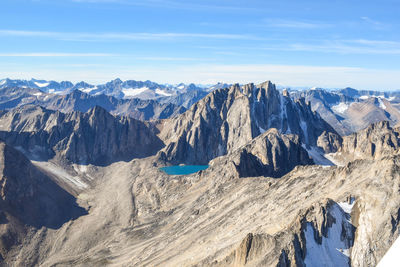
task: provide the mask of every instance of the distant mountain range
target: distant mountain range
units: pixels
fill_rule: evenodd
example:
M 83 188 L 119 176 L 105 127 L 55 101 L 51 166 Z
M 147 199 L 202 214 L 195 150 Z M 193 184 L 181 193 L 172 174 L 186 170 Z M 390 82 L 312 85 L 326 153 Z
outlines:
M 96 106 L 100 106 L 115 115 L 124 115 L 141 120 L 164 119 L 172 117 L 182 113 L 210 93 L 218 89 L 230 88 L 230 84 L 222 83 L 206 86 L 180 83 L 176 85 L 160 84 L 150 81 L 140 81 L 130 80 L 124 81 L 116 79 L 101 85 L 94 85 L 84 82 L 74 83 L 67 81 L 60 82 L 34 79 L 28 80 L 14 80 L 6 78 L 0 81 L 0 109 L 10 109 L 30 104 L 39 105 L 52 110 L 58 110 L 64 112 L 78 111 L 85 112 Z M 280 91 L 288 91 L 290 97 L 294 100 L 304 99 L 311 104 L 311 110 L 315 111 L 337 131 L 342 136 L 347 135 L 367 127 L 369 124 L 385 120 L 390 122 L 393 127 L 400 121 L 400 91 L 380 91 L 358 90 L 352 88 L 336 89 L 324 89 L 315 87 L 308 90 L 292 90 L 280 89 Z
M 319 88 L 315 88 L 311 90 L 301 91 L 291 91 L 291 98 L 298 99 L 304 97 L 306 102 L 310 102 L 313 111 L 317 111 L 325 121 L 327 121 L 336 131 L 342 135 L 347 135 L 365 128 L 372 123 L 383 121 L 389 121 L 394 127 L 400 120 L 400 91 L 381 92 L 377 91 L 359 90 L 351 88 L 347 88 L 339 90 L 327 90 Z
M 220 83 L 215 85 L 203 86 L 196 86 L 194 83 L 188 84 L 181 83 L 176 85 L 160 84 L 150 81 L 139 81 L 131 80 L 123 81 L 118 78 L 104 84 L 95 85 L 82 81 L 75 84 L 69 81 L 55 82 L 57 81 L 38 80 L 34 79 L 28 80 L 11 79 L 8 78 L 0 80 L 0 88 L 12 87 L 37 89 L 45 93 L 66 94 L 75 90 L 79 90 L 90 95 L 98 95 L 102 94 L 114 97 L 120 99 L 138 98 L 143 99 L 156 99 L 166 97 L 172 97 L 195 91 L 202 91 L 207 92 L 216 89 L 229 86 L 228 84 Z

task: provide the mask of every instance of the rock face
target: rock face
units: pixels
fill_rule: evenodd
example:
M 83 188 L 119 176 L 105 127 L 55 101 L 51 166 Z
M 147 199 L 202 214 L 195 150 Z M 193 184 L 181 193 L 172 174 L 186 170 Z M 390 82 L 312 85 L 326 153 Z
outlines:
M 84 209 L 76 205 L 74 197 L 60 187 L 45 174 L 32 165 L 28 159 L 20 152 L 0 141 L 0 260 L 6 258 L 7 253 L 12 247 L 21 243 L 25 239 L 29 229 L 34 228 L 38 229 L 42 227 L 56 229 L 66 222 L 88 213 Z
M 392 129 L 387 121 L 384 121 L 372 124 L 367 128 L 356 133 L 350 135 L 343 138 L 343 145 L 339 151 L 352 159 L 373 158 L 377 158 L 394 154 L 398 151 L 400 146 L 399 133 L 398 131 Z
M 280 177 L 292 170 L 295 167 L 299 165 L 309 165 L 314 163 L 308 155 L 307 151 L 302 147 L 297 136 L 280 134 L 276 129 L 272 128 L 254 139 L 246 145 L 240 148 L 224 157 L 213 160 L 210 164 L 212 165 L 225 164 L 229 161 L 233 162 L 239 177 L 254 177 L 259 176 L 276 177 Z
M 204 164 L 213 158 L 227 154 L 244 145 L 257 136 L 271 128 L 276 128 L 282 133 L 297 134 L 300 141 L 308 146 L 317 146 L 318 137 L 325 131 L 337 135 L 334 129 L 330 126 L 304 102 L 304 98 L 294 103 L 288 96 L 282 96 L 271 82 L 266 82 L 257 86 L 249 84 L 242 87 L 235 85 L 228 88 L 215 90 L 191 107 L 192 108 L 162 127 L 160 136 L 167 144 L 166 148 L 160 153 L 160 158 L 173 163 L 179 163 Z
M 9 144 L 20 147 L 34 156 L 43 156 L 49 158 L 57 155 L 75 163 L 86 164 L 91 163 L 102 164 L 118 160 L 128 160 L 137 157 L 145 157 L 154 154 L 163 146 L 162 142 L 157 138 L 151 125 L 126 117 L 114 117 L 105 110 L 97 106 L 86 113 L 74 112 L 65 114 L 48 110 L 35 106 L 25 106 L 25 107 L 7 112 L 0 117 L 1 127 L 0 137 Z

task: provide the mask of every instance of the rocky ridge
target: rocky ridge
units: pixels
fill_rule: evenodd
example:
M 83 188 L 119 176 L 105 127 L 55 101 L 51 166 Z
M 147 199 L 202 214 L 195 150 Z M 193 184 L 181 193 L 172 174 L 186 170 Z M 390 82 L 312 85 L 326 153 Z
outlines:
M 173 104 L 169 102 L 161 103 L 155 100 L 144 100 L 136 98 L 128 99 L 120 99 L 102 94 L 98 95 L 89 95 L 79 90 L 75 90 L 65 95 L 45 93 L 37 89 L 9 87 L 0 89 L 0 109 L 7 110 L 28 105 L 37 105 L 42 106 L 48 109 L 64 112 L 71 112 L 75 111 L 86 112 L 96 106 L 100 106 L 109 112 L 115 115 L 128 116 L 135 119 L 144 120 L 164 119 L 175 116 L 182 113 L 186 110 L 184 107 Z
M 160 138 L 167 144 L 160 154 L 160 158 L 172 163 L 205 164 L 213 158 L 227 154 L 246 144 L 260 134 L 271 128 L 277 128 L 279 132 L 298 135 L 301 142 L 307 146 L 317 146 L 319 136 L 324 132 L 328 132 L 340 139 L 334 129 L 329 125 L 316 113 L 311 111 L 310 106 L 305 103 L 304 99 L 294 102 L 290 98 L 287 93 L 281 94 L 270 81 L 257 86 L 250 84 L 241 87 L 237 84 L 227 88 L 213 91 L 180 116 L 164 123 L 161 128 Z
M 163 146 L 162 141 L 158 139 L 155 133 L 155 129 L 152 125 L 127 117 L 115 117 L 102 108 L 97 106 L 85 113 L 78 112 L 64 113 L 49 110 L 36 106 L 24 106 L 24 107 L 0 114 L 0 136 L 6 143 L 23 149 L 34 158 L 47 159 L 57 156 L 72 162 L 82 164 L 94 163 L 103 164 L 118 160 L 130 160 L 137 157 L 145 157 L 155 153 Z
M 280 134 L 277 129 L 273 128 L 260 135 L 242 147 L 225 156 L 215 159 L 210 162 L 210 165 L 223 165 L 232 164 L 240 177 L 252 177 L 263 176 L 279 178 L 289 172 L 295 167 L 301 165 L 310 165 L 314 163 L 306 151 L 302 146 L 299 140 L 298 136 Z

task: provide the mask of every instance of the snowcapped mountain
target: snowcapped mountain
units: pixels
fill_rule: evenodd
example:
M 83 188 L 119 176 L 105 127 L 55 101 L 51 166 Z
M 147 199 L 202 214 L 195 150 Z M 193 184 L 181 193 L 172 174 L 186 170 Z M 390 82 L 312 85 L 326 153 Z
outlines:
M 72 82 L 67 81 L 57 82 L 53 81 L 39 80 L 34 79 L 28 80 L 14 80 L 7 78 L 6 79 L 0 80 L 0 88 L 11 87 L 32 88 L 40 89 L 41 91 L 51 93 L 59 93 L 63 91 L 71 88 L 74 86 Z
M 339 90 L 329 90 L 318 88 L 314 88 L 304 91 L 299 91 L 291 92 L 291 96 L 295 99 L 303 97 L 311 104 L 312 109 L 320 114 L 322 118 L 332 126 L 342 135 L 347 135 L 353 132 L 363 129 L 369 125 L 369 124 L 385 120 L 390 122 L 392 125 L 396 125 L 400 120 L 400 91 L 383 92 L 362 90 L 358 90 L 351 88 L 347 88 Z
M 200 87 L 193 84 L 185 84 L 181 83 L 177 85 L 166 85 L 160 84 L 150 81 L 139 81 L 131 80 L 123 81 L 118 78 L 104 84 L 95 85 L 87 83 L 83 81 L 73 84 L 72 82 L 66 81 L 59 82 L 33 79 L 29 80 L 14 80 L 7 78 L 0 81 L 0 88 L 13 87 L 38 89 L 43 92 L 61 94 L 67 94 L 77 89 L 90 95 L 98 95 L 103 94 L 121 99 L 139 98 L 142 99 L 154 99 L 166 97 L 171 97 L 191 92 L 202 91 L 209 91 L 210 88 L 206 87 Z

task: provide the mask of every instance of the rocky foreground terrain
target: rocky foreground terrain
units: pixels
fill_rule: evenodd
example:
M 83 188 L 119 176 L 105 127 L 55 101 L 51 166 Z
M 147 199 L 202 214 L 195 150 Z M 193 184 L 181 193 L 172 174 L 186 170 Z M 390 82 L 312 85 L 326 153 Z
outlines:
M 3 266 L 306 266 L 375 266 L 399 235 L 400 209 L 400 185 L 399 130 L 386 122 L 377 122 L 354 134 L 342 137 L 302 99 L 294 101 L 287 93 L 281 94 L 271 82 L 258 85 L 233 86 L 214 90 L 184 113 L 174 118 L 148 122 L 110 115 L 106 110 L 97 107 L 87 112 L 61 113 L 30 105 L 0 113 L 1 140 L 0 147 L 0 259 Z M 210 164 L 208 169 L 189 175 L 167 175 L 158 167 L 181 164 Z

